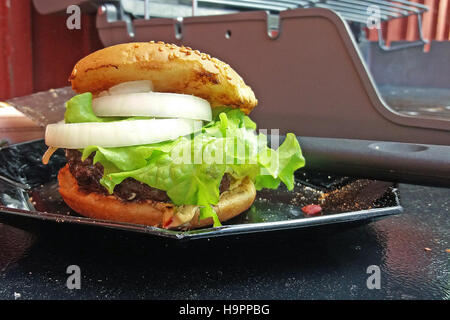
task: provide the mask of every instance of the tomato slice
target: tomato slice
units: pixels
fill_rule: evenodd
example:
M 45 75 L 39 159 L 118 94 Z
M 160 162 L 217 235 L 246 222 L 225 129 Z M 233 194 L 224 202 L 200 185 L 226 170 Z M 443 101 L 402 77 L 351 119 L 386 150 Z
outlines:
M 302 207 L 301 210 L 308 216 L 314 216 L 319 214 L 322 212 L 322 208 L 320 205 L 316 205 L 312 204 Z

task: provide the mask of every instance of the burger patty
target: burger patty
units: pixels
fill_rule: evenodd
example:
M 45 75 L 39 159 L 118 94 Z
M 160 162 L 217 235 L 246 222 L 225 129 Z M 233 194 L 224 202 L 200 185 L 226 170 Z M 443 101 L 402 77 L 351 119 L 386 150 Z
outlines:
M 100 180 L 103 176 L 103 166 L 99 163 L 93 164 L 93 160 L 94 154 L 91 154 L 88 158 L 83 161 L 81 159 L 82 154 L 80 151 L 72 149 L 66 149 L 66 156 L 71 174 L 74 176 L 77 181 L 79 188 L 83 191 L 88 193 L 93 192 L 104 194 L 108 194 L 107 189 L 100 184 Z M 127 178 L 114 188 L 113 194 L 124 201 L 137 201 L 152 200 L 162 202 L 171 202 L 165 191 L 151 187 L 143 183 L 132 178 Z M 231 181 L 229 175 L 225 174 L 222 179 L 219 189 L 221 193 L 229 189 Z

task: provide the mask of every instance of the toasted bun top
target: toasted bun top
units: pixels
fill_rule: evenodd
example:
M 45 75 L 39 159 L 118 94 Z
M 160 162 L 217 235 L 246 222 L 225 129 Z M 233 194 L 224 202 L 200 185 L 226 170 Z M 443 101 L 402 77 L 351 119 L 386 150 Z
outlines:
M 215 58 L 188 47 L 179 47 L 175 45 L 152 41 L 152 42 L 131 43 L 121 44 L 105 48 L 88 55 L 76 64 L 69 79 L 74 90 L 79 93 L 90 92 L 94 94 L 98 93 L 122 82 L 137 80 L 152 80 L 155 91 L 190 94 L 200 97 L 209 101 L 212 107 L 227 106 L 240 109 L 248 114 L 257 104 L 257 100 L 251 88 L 245 84 L 242 78 L 227 64 Z

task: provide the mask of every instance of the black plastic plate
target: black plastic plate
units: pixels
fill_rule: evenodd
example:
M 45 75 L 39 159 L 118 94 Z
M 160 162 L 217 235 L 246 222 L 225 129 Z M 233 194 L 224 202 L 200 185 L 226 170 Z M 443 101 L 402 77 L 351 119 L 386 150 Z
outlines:
M 153 227 L 86 218 L 78 215 L 65 204 L 59 194 L 56 178 L 58 171 L 66 163 L 62 150 L 54 154 L 48 165 L 43 165 L 40 158 L 47 148 L 41 139 L 0 149 L 0 220 L 7 223 L 12 218 L 28 218 L 56 222 L 62 224 L 75 224 L 117 229 L 182 240 L 203 238 L 286 229 L 301 228 L 331 224 L 355 222 L 368 222 L 387 216 L 402 213 L 402 208 L 399 202 L 398 191 L 393 183 L 374 180 L 360 179 L 331 175 L 317 171 L 299 170 L 296 178 L 296 186 L 292 192 L 281 186 L 278 190 L 263 190 L 259 192 L 252 207 L 241 215 L 225 223 L 222 227 L 193 230 L 169 230 Z M 323 213 L 319 216 L 306 216 L 301 208 L 310 204 L 318 204 L 321 197 L 326 197 L 321 204 Z

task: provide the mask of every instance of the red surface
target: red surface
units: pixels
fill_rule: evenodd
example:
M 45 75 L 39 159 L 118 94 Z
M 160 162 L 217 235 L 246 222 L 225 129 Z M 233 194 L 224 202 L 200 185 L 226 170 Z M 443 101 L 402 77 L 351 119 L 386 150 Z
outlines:
M 0 1 L 0 99 L 4 99 L 13 96 L 18 96 L 27 94 L 31 92 L 33 87 L 31 69 L 32 71 L 32 53 L 31 34 L 30 11 L 30 2 L 25 0 Z
M 447 32 L 449 31 L 445 29 L 448 29 L 449 23 L 446 18 L 450 14 L 449 7 L 449 1 L 447 0 L 441 0 L 441 3 L 439 4 L 438 13 L 437 25 L 436 36 L 436 40 L 441 41 L 447 40 L 445 37 L 446 30 Z
M 95 24 L 95 14 L 82 14 L 80 30 L 69 30 L 66 26 L 66 20 L 69 16 L 64 12 L 56 14 L 42 15 L 36 11 L 29 0 L 2 0 L 0 4 L 0 66 L 0 101 L 12 97 L 25 95 L 38 91 L 69 85 L 68 78 L 75 63 L 80 59 L 91 52 L 103 47 L 100 41 Z
M 66 25 L 67 14 L 60 14 L 42 15 L 33 9 L 32 15 L 33 25 L 32 38 L 35 45 L 33 52 L 33 85 L 34 91 L 40 91 L 69 85 L 68 78 L 76 62 L 91 52 L 102 48 L 95 24 L 95 15 L 82 15 L 80 30 L 69 30 Z
M 423 34 L 425 39 L 430 39 L 428 40 L 434 39 L 435 30 L 436 17 L 437 16 L 435 16 L 437 12 L 435 9 L 435 5 L 436 1 L 434 0 L 425 0 L 424 3 L 429 7 L 429 11 L 425 13 L 424 14 L 422 27 L 423 25 Z M 429 51 L 430 49 L 430 43 L 428 43 L 425 47 L 424 51 Z

